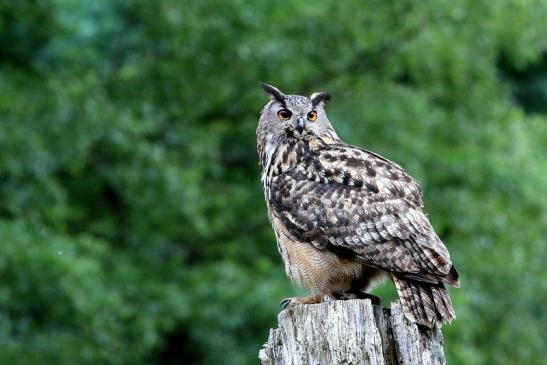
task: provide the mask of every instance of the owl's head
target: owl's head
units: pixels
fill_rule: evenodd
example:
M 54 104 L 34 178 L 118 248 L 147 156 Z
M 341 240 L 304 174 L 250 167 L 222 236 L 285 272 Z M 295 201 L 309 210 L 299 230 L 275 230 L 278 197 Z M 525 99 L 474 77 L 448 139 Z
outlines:
M 330 99 L 330 94 L 323 92 L 318 92 L 314 93 L 308 97 L 297 95 L 286 95 L 274 86 L 262 83 L 261 85 L 265 92 L 270 96 L 270 100 L 264 107 L 262 111 L 257 130 L 257 136 L 259 143 L 266 140 L 276 143 L 283 143 L 290 139 L 295 139 L 312 138 L 315 136 L 335 140 L 339 140 L 331 124 L 326 115 L 324 107 L 326 102 Z

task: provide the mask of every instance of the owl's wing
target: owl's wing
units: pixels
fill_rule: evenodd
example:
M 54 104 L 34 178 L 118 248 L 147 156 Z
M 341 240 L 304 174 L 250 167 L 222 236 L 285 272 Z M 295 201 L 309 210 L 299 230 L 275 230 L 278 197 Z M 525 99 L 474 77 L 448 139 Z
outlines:
M 413 179 L 398 165 L 376 154 L 359 148 L 341 144 L 333 144 L 316 151 L 295 168 L 272 179 L 269 201 L 274 213 L 297 239 L 309 242 L 319 248 L 331 250 L 340 255 L 356 257 L 371 266 L 403 274 L 412 279 L 432 282 L 443 281 L 451 282 L 447 277 L 452 267 L 448 251 L 436 234 L 422 210 L 421 190 L 417 182 Z

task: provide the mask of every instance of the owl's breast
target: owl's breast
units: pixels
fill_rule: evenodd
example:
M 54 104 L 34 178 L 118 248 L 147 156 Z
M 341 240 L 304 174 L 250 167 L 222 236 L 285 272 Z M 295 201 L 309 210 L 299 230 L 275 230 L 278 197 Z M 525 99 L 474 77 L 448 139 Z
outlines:
M 365 265 L 355 260 L 343 258 L 327 250 L 317 248 L 308 242 L 298 240 L 291 235 L 278 218 L 272 215 L 270 219 L 276 235 L 278 249 L 280 253 L 284 263 L 286 273 L 289 278 L 312 293 L 319 293 L 350 290 L 352 283 L 360 277 L 365 270 Z

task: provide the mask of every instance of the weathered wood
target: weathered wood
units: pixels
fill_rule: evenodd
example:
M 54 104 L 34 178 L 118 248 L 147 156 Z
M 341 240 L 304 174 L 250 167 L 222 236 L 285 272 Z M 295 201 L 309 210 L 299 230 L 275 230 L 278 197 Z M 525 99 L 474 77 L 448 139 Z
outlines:
M 335 364 L 407 365 L 430 364 L 445 364 L 442 332 L 438 329 L 429 329 L 415 324 L 405 319 L 398 301 L 392 304 L 391 310 L 374 305 L 368 300 L 350 300 L 319 304 L 295 306 L 281 312 L 278 317 L 278 328 L 270 330 L 268 341 L 259 352 L 259 357 L 263 365 Z

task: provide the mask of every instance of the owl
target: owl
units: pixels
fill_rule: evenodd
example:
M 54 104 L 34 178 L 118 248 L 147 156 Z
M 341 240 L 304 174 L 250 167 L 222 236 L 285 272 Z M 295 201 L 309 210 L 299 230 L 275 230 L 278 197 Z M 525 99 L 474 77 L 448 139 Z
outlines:
M 262 181 L 269 219 L 274 231 L 287 276 L 310 293 L 308 297 L 287 298 L 282 303 L 284 307 L 354 298 L 377 298 L 367 293 L 377 283 L 388 277 L 395 283 L 405 316 L 412 321 L 428 327 L 439 326 L 454 319 L 455 313 L 445 283 L 459 288 L 459 276 L 451 260 L 448 250 L 435 232 L 423 210 L 422 191 L 417 181 L 407 174 L 401 166 L 371 151 L 344 143 L 338 136 L 326 115 L 325 104 L 331 96 L 321 91 L 310 96 L 286 95 L 273 85 L 261 84 L 271 100 L 262 109 L 257 130 L 257 147 L 262 173 Z

